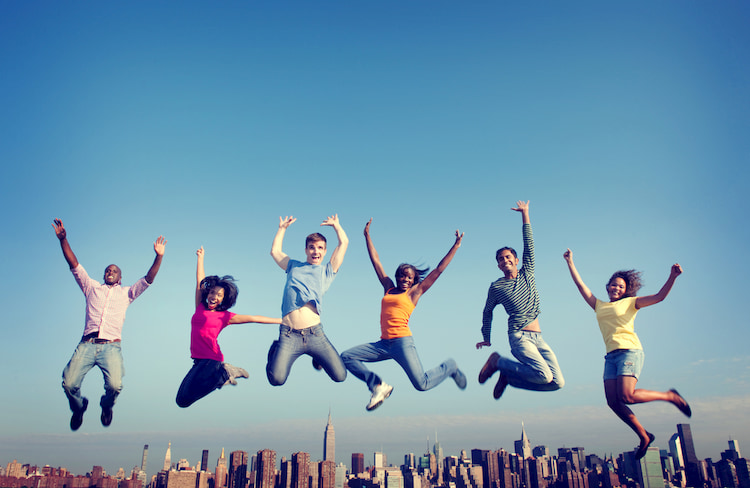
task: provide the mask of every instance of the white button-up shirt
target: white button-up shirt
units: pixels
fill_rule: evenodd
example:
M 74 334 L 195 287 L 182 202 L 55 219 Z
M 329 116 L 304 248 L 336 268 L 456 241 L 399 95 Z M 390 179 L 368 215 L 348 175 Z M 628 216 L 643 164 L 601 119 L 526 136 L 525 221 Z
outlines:
M 86 298 L 86 311 L 84 336 L 98 331 L 98 338 L 108 340 L 116 340 L 121 339 L 121 334 L 127 308 L 129 304 L 148 288 L 149 284 L 144 277 L 131 286 L 122 286 L 118 284 L 107 285 L 89 277 L 80 262 L 76 268 L 70 269 L 73 275 Z

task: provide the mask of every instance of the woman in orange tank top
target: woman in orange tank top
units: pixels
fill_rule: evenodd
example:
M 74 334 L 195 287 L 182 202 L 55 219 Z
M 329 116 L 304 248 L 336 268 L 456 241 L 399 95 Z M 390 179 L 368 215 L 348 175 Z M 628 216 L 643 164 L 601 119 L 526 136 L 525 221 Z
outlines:
M 347 369 L 358 378 L 366 383 L 371 393 L 371 399 L 366 407 L 368 411 L 375 409 L 391 394 L 393 387 L 382 381 L 380 377 L 366 367 L 365 363 L 394 359 L 400 364 L 416 389 L 420 391 L 425 391 L 435 387 L 450 376 L 462 390 L 466 388 L 466 378 L 453 359 L 448 359 L 435 368 L 425 372 L 418 356 L 408 324 L 409 318 L 421 296 L 430 288 L 450 263 L 461 244 L 463 233 L 455 232 L 455 242 L 451 248 L 435 269 L 428 273 L 429 268 L 419 269 L 409 264 L 400 264 L 395 273 L 396 283 L 386 274 L 371 239 L 369 231 L 372 219 L 366 225 L 364 231 L 368 252 L 377 276 L 384 289 L 384 294 L 381 304 L 381 339 L 376 342 L 358 345 L 340 354 Z

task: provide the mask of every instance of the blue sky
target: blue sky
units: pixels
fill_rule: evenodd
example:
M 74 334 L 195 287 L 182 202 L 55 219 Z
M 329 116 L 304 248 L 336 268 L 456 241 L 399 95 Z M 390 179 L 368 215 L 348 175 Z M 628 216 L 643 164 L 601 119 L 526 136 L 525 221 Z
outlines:
M 155 473 L 171 440 L 173 458 L 198 463 L 201 449 L 209 449 L 212 467 L 220 451 L 274 449 L 282 456 L 300 450 L 322 457 L 322 435 L 330 407 L 336 429 L 338 462 L 349 463 L 350 453 L 384 450 L 395 464 L 408 452 L 421 453 L 436 434 L 448 454 L 465 448 L 512 448 L 523 420 L 532 444 L 579 446 L 601 454 L 632 449 L 637 439 L 606 407 L 601 382 L 603 346 L 594 316 L 571 282 L 561 253 L 570 246 L 584 280 L 599 296 L 610 273 L 623 267 L 643 270 L 646 294 L 658 291 L 676 261 L 686 270 L 665 302 L 641 312 L 635 322 L 647 356 L 640 387 L 664 390 L 675 386 L 691 403 L 698 456 L 717 458 L 729 438 L 750 442 L 746 411 L 750 395 L 749 333 L 741 321 L 746 286 L 748 141 L 750 104 L 750 6 L 737 2 L 666 1 L 660 2 L 473 3 L 437 2 L 5 2 L 0 5 L 0 157 L 5 164 L 0 186 L 7 279 L 1 283 L 3 353 L 0 359 L 0 459 L 63 466 L 82 474 L 96 463 L 111 472 L 138 464 L 143 443 L 151 446 L 149 474 Z M 457 257 L 413 313 L 411 327 L 425 368 L 452 356 L 471 379 L 466 392 L 448 382 L 428 392 L 416 392 L 395 362 L 372 366 L 396 390 L 380 409 L 367 413 L 367 387 L 352 376 L 335 385 L 303 358 L 295 364 L 286 386 L 271 388 L 264 373 L 266 351 L 278 332 L 270 325 L 234 325 L 219 337 L 227 361 L 249 370 L 250 379 L 214 393 L 186 410 L 174 405 L 176 390 L 189 365 L 189 321 L 192 314 L 196 248 L 206 248 L 206 272 L 237 276 L 241 292 L 234 312 L 278 316 L 285 275 L 268 255 L 280 214 L 296 216 L 283 247 L 292 257 L 303 258 L 304 237 L 336 212 L 352 242 L 344 263 L 324 302 L 323 327 L 338 350 L 378 339 L 380 287 L 367 257 L 361 230 L 370 217 L 374 242 L 389 274 L 403 261 L 434 266 L 451 246 L 455 228 L 467 233 Z M 531 200 L 544 337 L 556 351 L 568 385 L 557 393 L 509 390 L 499 402 L 474 379 L 490 351 L 476 349 L 488 284 L 499 276 L 493 252 L 504 244 L 521 248 L 520 215 L 509 210 L 518 199 Z M 111 428 L 100 426 L 98 408 L 90 409 L 79 432 L 72 433 L 60 375 L 83 329 L 84 300 L 66 266 L 50 223 L 56 216 L 64 220 L 74 252 L 94 277 L 114 261 L 130 284 L 145 273 L 153 258 L 152 243 L 161 233 L 170 241 L 157 282 L 129 308 L 123 338 L 126 374 Z M 647 404 L 634 409 L 662 448 L 684 418 L 670 405 Z M 497 309 L 491 348 L 508 354 L 504 315 Z M 86 377 L 83 394 L 95 400 L 101 393 L 101 376 L 96 369 Z

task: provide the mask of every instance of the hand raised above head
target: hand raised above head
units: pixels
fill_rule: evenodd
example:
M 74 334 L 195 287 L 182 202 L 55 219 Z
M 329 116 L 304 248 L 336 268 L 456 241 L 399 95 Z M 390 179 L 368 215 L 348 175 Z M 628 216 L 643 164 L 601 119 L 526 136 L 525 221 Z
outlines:
M 371 217 L 365 226 L 364 230 L 364 234 L 365 236 L 369 235 L 369 230 L 373 219 Z
M 491 343 L 487 341 L 481 341 L 483 342 L 478 342 L 476 345 L 476 349 L 481 349 L 481 348 L 486 346 L 487 347 L 491 346 Z
M 516 202 L 516 207 L 511 208 L 511 210 L 522 212 L 530 210 L 529 209 L 529 201 L 523 202 L 525 201 L 520 200 Z
M 674 264 L 671 269 L 671 274 L 678 276 L 681 274 L 682 274 L 683 270 L 680 264 Z
M 162 256 L 163 256 L 165 251 L 165 247 L 167 243 L 167 241 L 163 236 L 159 236 L 154 244 L 154 250 L 157 255 Z
M 572 251 L 568 248 L 564 253 L 563 256 L 566 261 L 571 261 L 573 256 L 573 255 Z
M 54 219 L 52 224 L 58 239 L 62 240 L 66 238 L 66 231 L 63 225 L 63 222 L 59 219 Z
M 296 221 L 296 218 L 295 218 L 291 216 L 281 217 L 280 215 L 279 220 L 279 228 L 287 229 L 290 225 Z
M 202 246 L 196 251 L 196 255 L 199 257 L 203 257 L 205 252 L 203 246 Z
M 459 232 L 458 228 L 455 232 L 456 240 L 454 245 L 456 245 L 459 247 L 460 247 L 462 239 L 464 235 L 464 233 L 459 233 Z
M 321 224 L 321 226 L 331 226 L 335 227 L 336 225 L 340 225 L 338 216 L 339 215 L 335 214 L 334 215 L 327 217 Z

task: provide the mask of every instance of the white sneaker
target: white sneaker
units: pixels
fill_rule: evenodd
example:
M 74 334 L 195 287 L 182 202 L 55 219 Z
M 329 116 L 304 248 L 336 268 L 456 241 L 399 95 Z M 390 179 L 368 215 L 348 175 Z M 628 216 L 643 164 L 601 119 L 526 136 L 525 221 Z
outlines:
M 376 386 L 372 394 L 370 401 L 366 407 L 367 411 L 372 411 L 381 405 L 385 399 L 389 397 L 394 387 L 383 382 Z
M 225 382 L 224 387 L 228 384 L 237 385 L 236 378 L 248 378 L 249 376 L 248 372 L 241 368 L 232 365 L 228 363 L 222 364 L 229 375 L 229 379 Z

